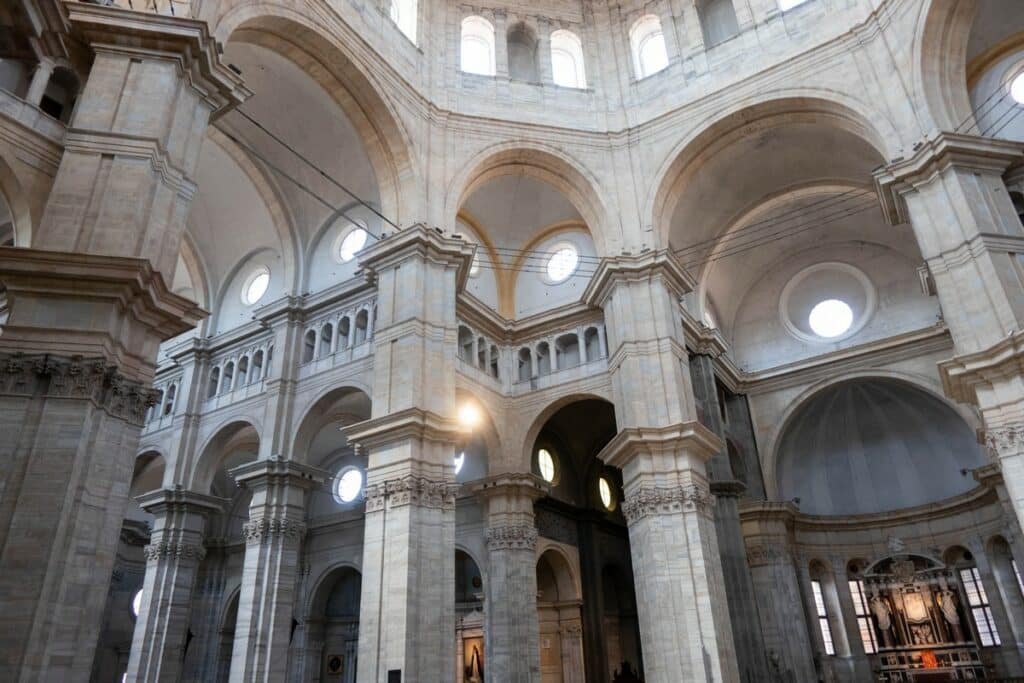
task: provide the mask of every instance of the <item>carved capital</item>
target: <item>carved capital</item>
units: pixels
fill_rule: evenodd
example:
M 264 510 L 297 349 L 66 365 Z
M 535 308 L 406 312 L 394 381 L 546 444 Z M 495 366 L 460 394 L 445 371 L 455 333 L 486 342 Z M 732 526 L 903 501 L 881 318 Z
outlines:
M 243 535 L 247 543 L 259 543 L 266 539 L 277 537 L 286 540 L 299 540 L 306 534 L 306 525 L 299 521 L 286 518 L 275 518 L 262 518 L 251 521 L 243 525 Z
M 997 461 L 1001 458 L 1019 454 L 1024 450 L 1024 425 L 1013 425 L 985 430 L 985 442 L 993 459 Z
M 534 550 L 539 535 L 535 526 L 524 524 L 514 524 L 489 528 L 486 532 L 486 541 L 489 550 L 510 549 Z
M 450 510 L 454 509 L 458 486 L 447 482 L 430 480 L 426 478 L 409 475 L 404 477 L 385 481 L 366 487 L 364 491 L 367 512 L 382 510 L 387 505 L 394 507 L 405 505 Z
M 707 488 L 695 485 L 664 487 L 644 486 L 627 496 L 621 508 L 629 525 L 651 515 L 676 514 L 690 511 L 694 511 L 711 518 L 714 502 L 714 498 Z
M 199 562 L 206 556 L 206 550 L 201 544 L 167 541 L 161 541 L 146 545 L 143 552 L 147 562 L 155 562 L 166 559 L 183 560 L 192 560 Z

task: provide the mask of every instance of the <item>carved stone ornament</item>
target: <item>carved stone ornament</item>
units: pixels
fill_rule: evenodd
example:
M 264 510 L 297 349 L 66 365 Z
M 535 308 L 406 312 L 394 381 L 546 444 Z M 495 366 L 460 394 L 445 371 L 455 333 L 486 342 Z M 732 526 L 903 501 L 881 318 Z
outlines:
M 201 544 L 167 541 L 162 541 L 146 545 L 143 552 L 147 562 L 154 562 L 163 559 L 191 560 L 200 561 L 206 556 L 206 550 Z
M 386 503 L 393 507 L 405 505 L 453 510 L 458 486 L 447 482 L 440 482 L 412 475 L 387 481 L 365 487 L 366 512 L 370 512 L 384 509 Z
M 288 540 L 299 540 L 306 534 L 306 527 L 304 523 L 292 519 L 270 518 L 263 518 L 248 522 L 243 525 L 243 535 L 247 542 L 261 542 L 264 538 L 268 539 L 274 536 L 278 536 Z
M 145 385 L 127 380 L 112 366 L 99 359 L 86 359 L 76 356 L 68 358 L 48 354 L 40 355 L 10 354 L 4 353 L 0 355 L 0 395 L 41 396 L 90 400 L 113 417 L 122 419 L 139 426 L 143 425 L 147 409 L 156 403 L 158 392 Z
M 689 511 L 696 511 L 706 516 L 711 516 L 714 503 L 714 498 L 706 488 L 690 485 L 685 486 L 661 487 L 645 486 L 628 496 L 621 506 L 628 525 L 650 515 L 663 514 L 674 514 Z
M 786 549 L 773 545 L 759 544 L 748 546 L 747 551 L 747 557 L 748 563 L 751 567 L 769 565 L 780 561 L 786 558 L 787 554 Z
M 1003 457 L 1017 454 L 1024 450 L 1024 426 L 1008 426 L 986 430 L 985 441 L 994 462 Z
M 489 550 L 508 549 L 523 549 L 531 551 L 535 548 L 538 536 L 537 528 L 531 525 L 521 524 L 519 525 L 509 525 L 490 528 L 486 530 L 486 542 Z

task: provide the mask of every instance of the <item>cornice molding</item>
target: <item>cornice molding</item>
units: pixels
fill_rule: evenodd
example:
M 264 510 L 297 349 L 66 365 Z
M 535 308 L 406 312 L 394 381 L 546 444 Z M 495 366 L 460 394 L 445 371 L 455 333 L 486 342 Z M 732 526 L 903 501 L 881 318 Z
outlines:
M 639 454 L 670 454 L 682 451 L 696 456 L 705 462 L 724 448 L 724 443 L 713 431 L 696 421 L 692 421 L 663 427 L 632 427 L 623 429 L 597 454 L 597 458 L 607 465 L 622 468 Z
M 590 307 L 603 307 L 616 284 L 623 282 L 635 282 L 648 281 L 655 278 L 662 278 L 677 299 L 695 288 L 696 283 L 692 276 L 686 271 L 678 257 L 669 249 L 650 250 L 637 255 L 624 255 L 602 258 L 581 298 Z
M 359 267 L 366 271 L 368 280 L 374 282 L 379 272 L 385 269 L 396 265 L 413 255 L 429 260 L 442 263 L 456 268 L 457 291 L 464 291 L 475 250 L 475 245 L 459 238 L 445 237 L 441 231 L 432 229 L 422 222 L 403 229 L 388 233 L 363 249 L 358 255 Z
M 1012 333 L 991 347 L 972 353 L 960 355 L 937 364 L 945 395 L 959 402 L 968 403 L 976 403 L 976 389 L 981 386 L 1008 379 L 1024 374 L 1024 332 L 1017 331 Z
M 396 442 L 409 439 L 431 441 L 443 443 L 456 443 L 465 435 L 465 431 L 454 418 L 449 418 L 415 407 L 339 428 L 350 442 L 362 448 L 373 449 Z

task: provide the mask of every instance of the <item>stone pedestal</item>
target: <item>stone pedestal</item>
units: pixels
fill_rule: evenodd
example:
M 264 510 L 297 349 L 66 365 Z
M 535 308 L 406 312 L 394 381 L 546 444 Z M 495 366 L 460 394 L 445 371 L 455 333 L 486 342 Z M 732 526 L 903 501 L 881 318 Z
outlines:
M 307 496 L 310 489 L 321 487 L 325 479 L 320 471 L 291 461 L 272 459 L 256 461 L 235 468 L 230 472 L 238 485 L 252 491 L 248 522 L 242 527 L 246 545 L 235 637 L 231 660 L 230 681 L 237 683 L 285 681 L 293 623 L 292 616 L 296 598 L 300 547 L 306 531 L 305 521 Z
M 604 309 L 617 425 L 620 431 L 598 456 L 605 463 L 622 469 L 625 498 L 622 506 L 629 528 L 645 674 L 648 683 L 672 683 L 685 680 L 735 681 L 739 678 L 714 519 L 714 502 L 709 490 L 706 462 L 725 446 L 719 437 L 698 422 L 682 327 L 680 299 L 694 284 L 672 252 L 663 250 L 602 260 L 585 293 L 586 302 Z
M 450 681 L 455 679 L 454 555 L 455 507 L 454 465 L 455 445 L 461 435 L 454 420 L 457 331 L 454 300 L 467 279 L 473 248 L 462 240 L 448 239 L 423 225 L 415 225 L 372 244 L 359 255 L 360 265 L 376 280 L 378 288 L 378 318 L 374 334 L 374 378 L 371 419 L 344 429 L 347 437 L 370 454 L 367 475 L 357 681 L 369 683 L 387 683 L 390 671 L 400 672 L 404 683 Z
M 136 623 L 127 673 L 127 681 L 165 681 L 174 683 L 180 680 L 199 564 L 205 556 L 203 538 L 207 516 L 221 509 L 224 501 L 179 489 L 165 489 L 151 492 L 139 498 L 140 506 L 155 516 L 150 544 L 145 549 L 147 564 L 139 612 Z
M 813 653 L 810 648 L 811 638 L 801 601 L 800 583 L 791 553 L 790 536 L 796 508 L 789 503 L 744 501 L 740 507 L 740 517 L 762 636 L 764 640 L 769 674 L 765 681 L 816 681 Z
M 546 494 L 549 488 L 540 478 L 529 474 L 509 474 L 487 478 L 473 488 L 486 505 L 487 515 L 488 576 L 486 607 L 485 649 L 488 676 L 493 679 L 513 683 L 538 683 L 540 679 L 540 663 L 535 546 L 537 538 L 533 509 L 533 502 Z
M 246 96 L 238 78 L 219 62 L 217 47 L 203 23 L 76 2 L 64 5 L 72 39 L 91 46 L 95 59 L 66 134 L 64 154 L 31 249 L 0 249 L 0 284 L 5 291 L 6 317 L 0 337 L 0 353 L 6 371 L 0 382 L 0 460 L 6 464 L 0 472 L 0 609 L 5 622 L 0 634 L 0 680 L 88 681 L 124 509 L 159 342 L 195 326 L 202 312 L 191 303 L 168 292 L 160 273 L 172 276 L 186 212 L 195 187 L 190 179 L 210 117 Z

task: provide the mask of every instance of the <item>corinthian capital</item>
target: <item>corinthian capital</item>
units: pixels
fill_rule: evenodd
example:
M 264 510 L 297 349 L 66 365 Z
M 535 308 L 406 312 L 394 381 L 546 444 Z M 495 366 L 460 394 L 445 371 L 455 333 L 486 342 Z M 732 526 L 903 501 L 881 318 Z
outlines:
M 538 535 L 537 530 L 532 524 L 510 524 L 487 529 L 486 536 L 487 545 L 489 550 L 508 549 L 518 549 L 533 550 L 536 545 Z
M 622 511 L 629 525 L 648 516 L 663 514 L 678 514 L 689 511 L 695 511 L 706 516 L 711 516 L 714 502 L 714 498 L 706 487 L 692 485 L 666 487 L 644 486 L 627 496 L 622 506 Z
M 991 455 L 997 460 L 1002 457 L 1018 454 L 1024 449 L 1024 425 L 1010 425 L 986 430 L 985 441 Z

